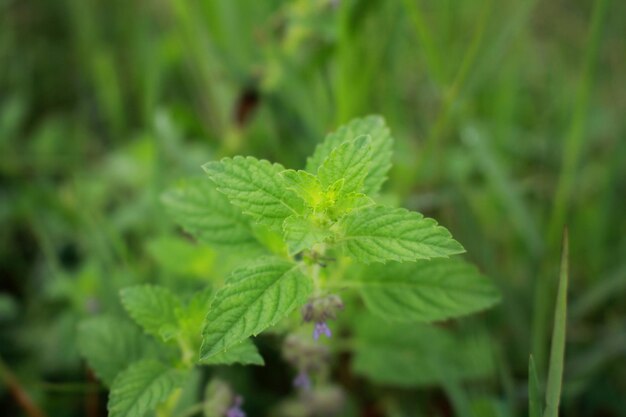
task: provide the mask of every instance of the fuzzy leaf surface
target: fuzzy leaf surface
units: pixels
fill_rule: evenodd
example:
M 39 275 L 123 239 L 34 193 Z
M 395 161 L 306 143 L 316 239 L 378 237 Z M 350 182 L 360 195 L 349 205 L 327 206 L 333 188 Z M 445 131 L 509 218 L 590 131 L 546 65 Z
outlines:
M 247 339 L 240 343 L 239 343 L 224 351 L 199 362 L 201 365 L 230 365 L 234 364 L 251 365 L 264 365 L 264 361 L 251 339 Z
M 498 302 L 500 297 L 494 285 L 472 265 L 459 259 L 435 259 L 426 261 L 418 261 L 414 263 L 393 263 L 368 269 L 367 275 L 362 279 L 361 293 L 368 309 L 375 314 L 388 320 L 430 322 L 444 320 L 465 315 L 488 308 Z
M 105 385 L 110 386 L 117 374 L 124 370 L 132 363 L 146 356 L 148 342 L 146 338 L 136 326 L 125 320 L 107 316 L 86 318 L 79 324 L 77 343 L 79 350 L 97 376 Z
M 329 230 L 319 226 L 310 218 L 303 216 L 289 216 L 285 221 L 283 225 L 283 235 L 291 256 L 303 250 L 312 248 L 314 244 L 322 242 L 332 234 Z
M 368 136 L 361 136 L 354 140 L 343 143 L 334 149 L 322 164 L 318 170 L 318 178 L 324 188 L 327 188 L 336 182 L 343 179 L 344 181 L 341 192 L 345 194 L 362 191 L 364 181 L 368 174 L 372 158 L 370 140 Z
M 178 224 L 186 231 L 202 242 L 222 249 L 241 250 L 261 248 L 259 244 L 252 233 L 248 218 L 242 214 L 238 208 L 233 206 L 223 194 L 217 191 L 213 183 L 205 178 L 197 178 L 183 183 L 163 194 L 162 199 L 167 211 Z
M 467 335 L 456 334 L 449 330 L 421 324 L 390 322 L 365 316 L 357 323 L 355 339 L 355 354 L 353 362 L 354 372 L 364 376 L 376 383 L 401 387 L 413 387 L 439 385 L 446 381 L 458 381 L 473 380 L 492 376 L 494 369 L 490 341 L 485 333 L 474 333 Z
M 274 258 L 268 258 L 252 265 L 235 270 L 227 285 L 217 292 L 205 320 L 200 360 L 205 360 L 223 351 L 277 323 L 294 309 L 305 303 L 312 289 L 312 281 L 300 271 L 298 266 L 293 263 Z
M 412 212 L 402 208 L 392 208 L 381 206 L 375 206 L 352 212 L 341 219 L 342 234 L 338 239 L 346 255 L 364 263 L 394 261 L 400 262 L 444 257 L 465 252 L 463 248 L 444 227 L 438 225 L 434 219 L 424 217 L 420 213 Z
M 287 188 L 295 192 L 304 202 L 309 207 L 315 208 L 323 203 L 324 197 L 324 191 L 320 182 L 317 177 L 305 171 L 299 170 L 297 171 L 289 169 L 284 171 L 280 174 L 285 181 Z
M 181 307 L 181 303 L 177 296 L 167 289 L 163 287 L 151 285 L 141 285 L 122 289 L 120 293 L 123 306 L 136 323 L 140 325 L 146 332 L 156 336 L 163 336 L 165 329 L 176 329 L 178 324 L 176 313 Z
M 287 189 L 284 179 L 278 174 L 285 170 L 281 164 L 272 164 L 265 160 L 261 160 L 251 157 L 237 156 L 233 158 L 225 158 L 220 161 L 209 162 L 202 167 L 217 186 L 217 190 L 225 194 L 231 203 L 240 208 L 242 212 L 254 218 L 257 222 L 265 225 L 275 230 L 281 230 L 282 224 L 285 218 L 302 210 L 303 206 L 302 202 L 295 193 Z
M 364 181 L 363 193 L 371 195 L 377 193 L 386 179 L 391 166 L 391 161 L 393 144 L 393 140 L 383 118 L 380 116 L 371 115 L 363 118 L 355 119 L 337 129 L 336 131 L 327 135 L 324 141 L 317 146 L 314 153 L 307 161 L 306 170 L 310 172 L 317 172 L 333 150 L 345 142 L 353 140 L 360 136 L 365 135 L 369 135 L 372 157 L 369 172 Z
M 173 369 L 156 360 L 147 359 L 136 363 L 123 372 L 115 379 L 110 393 L 108 405 L 109 417 L 143 417 L 147 412 L 155 409 L 158 405 L 166 400 L 172 391 L 182 385 L 186 376 L 185 372 L 177 369 Z

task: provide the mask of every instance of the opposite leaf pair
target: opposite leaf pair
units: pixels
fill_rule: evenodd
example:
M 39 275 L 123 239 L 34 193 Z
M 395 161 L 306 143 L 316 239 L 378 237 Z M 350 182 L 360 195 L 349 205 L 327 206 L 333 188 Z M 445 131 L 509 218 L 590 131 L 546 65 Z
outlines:
M 306 171 L 285 170 L 281 165 L 250 157 L 225 158 L 218 162 L 209 162 L 203 166 L 219 192 L 223 193 L 233 205 L 255 222 L 281 234 L 291 256 L 318 244 L 325 243 L 360 262 L 412 261 L 437 257 L 444 257 L 464 252 L 462 246 L 452 238 L 449 232 L 431 219 L 425 219 L 421 214 L 401 209 L 376 205 L 373 198 L 386 178 L 390 163 L 392 141 L 381 117 L 372 116 L 364 119 L 356 119 L 335 133 L 328 136 L 308 162 Z
M 403 322 L 430 322 L 468 314 L 491 306 L 500 298 L 493 285 L 472 266 L 460 260 L 445 258 L 465 251 L 444 227 L 416 212 L 376 204 L 375 200 L 391 166 L 392 139 L 382 117 L 370 116 L 354 120 L 327 136 L 308 160 L 305 171 L 286 170 L 282 165 L 249 157 L 227 158 L 203 165 L 211 180 L 193 179 L 166 193 L 162 198 L 169 213 L 188 233 L 219 251 L 231 252 L 240 265 L 231 272 L 221 289 L 201 291 L 185 302 L 165 287 L 139 286 L 122 290 L 122 303 L 134 321 L 157 340 L 148 339 L 134 326 L 126 321 L 104 317 L 91 319 L 81 326 L 81 349 L 98 376 L 111 386 L 109 410 L 112 417 L 141 416 L 161 403 L 164 408 L 195 364 L 264 364 L 250 338 L 275 325 L 299 307 L 330 294 L 334 286 L 357 288 L 369 311 L 390 321 Z M 368 343 L 355 345 L 356 358 L 369 357 Z M 366 375 L 379 373 L 364 365 L 373 361 L 360 361 L 360 372 Z M 376 341 L 379 351 L 388 350 L 384 339 Z M 314 325 L 326 326 L 325 320 L 316 318 Z M 358 264 L 379 263 L 363 269 Z M 306 257 L 295 256 L 305 251 Z M 319 331 L 330 332 L 327 326 Z
M 185 303 L 176 295 L 164 287 L 149 285 L 128 287 L 121 291 L 122 303 L 130 316 L 146 333 L 156 338 L 150 339 L 140 333 L 139 328 L 124 320 L 106 316 L 89 319 L 82 323 L 79 329 L 79 348 L 99 378 L 111 388 L 108 406 L 110 417 L 134 417 L 143 415 L 168 399 L 175 389 L 180 387 L 190 375 L 191 368 L 195 365 L 200 342 L 199 332 L 212 295 L 208 290 L 198 292 Z M 231 349 L 200 363 L 204 365 L 228 365 L 236 363 L 263 365 L 263 359 L 249 339 Z
M 371 116 L 352 121 L 327 137 L 307 163 L 307 171 L 286 170 L 282 165 L 250 157 L 236 157 L 208 163 L 203 166 L 218 192 L 226 196 L 227 204 L 211 189 L 212 206 L 223 225 L 211 224 L 213 235 L 201 234 L 202 238 L 220 246 L 225 230 L 231 230 L 240 241 L 244 229 L 255 239 L 265 230 L 268 234 L 278 233 L 289 251 L 270 250 L 274 255 L 236 269 L 215 296 L 204 323 L 201 358 L 205 360 L 228 350 L 250 337 L 275 324 L 296 308 L 305 303 L 313 291 L 322 291 L 312 271 L 304 264 L 292 258 L 297 252 L 308 251 L 314 260 L 326 251 L 332 251 L 337 257 L 344 255 L 360 263 L 416 261 L 447 257 L 465 251 L 446 229 L 417 212 L 377 205 L 374 200 L 390 168 L 392 140 L 382 118 Z M 473 269 L 459 261 L 463 273 L 454 275 L 452 280 L 446 280 L 446 264 L 437 264 L 435 278 L 421 282 L 412 279 L 408 272 L 386 286 L 380 280 L 352 279 L 361 289 L 368 306 L 375 312 L 395 311 L 393 319 L 403 316 L 401 312 L 390 306 L 394 297 L 409 298 L 399 305 L 406 306 L 416 302 L 418 308 L 406 316 L 410 319 L 425 313 L 422 321 L 435 320 L 464 314 L 490 305 L 497 300 L 497 294 L 485 279 Z M 180 207 L 191 207 L 167 197 L 166 202 L 189 231 L 197 234 L 202 227 L 181 215 Z M 456 295 L 459 278 L 465 283 L 469 299 L 463 301 L 463 294 Z M 234 214 L 228 219 L 223 218 L 228 203 Z M 459 269 L 455 265 L 449 265 L 453 272 Z M 387 291 L 378 296 L 381 286 Z

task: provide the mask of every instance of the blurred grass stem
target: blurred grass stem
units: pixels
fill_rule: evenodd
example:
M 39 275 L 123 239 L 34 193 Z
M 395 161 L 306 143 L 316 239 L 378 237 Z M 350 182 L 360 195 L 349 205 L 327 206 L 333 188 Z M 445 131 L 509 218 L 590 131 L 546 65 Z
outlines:
M 9 391 L 16 402 L 22 409 L 27 416 L 32 417 L 47 417 L 39 407 L 35 404 L 30 396 L 10 369 L 0 356 L 0 377 L 8 387 Z

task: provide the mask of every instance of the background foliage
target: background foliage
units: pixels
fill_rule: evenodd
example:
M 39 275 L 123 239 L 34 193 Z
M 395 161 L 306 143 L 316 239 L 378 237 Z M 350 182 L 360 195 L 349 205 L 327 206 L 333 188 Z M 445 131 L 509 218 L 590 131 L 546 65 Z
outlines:
M 354 1 L 134 0 L 0 0 L 0 356 L 0 408 L 8 416 L 22 413 L 10 393 L 16 380 L 50 416 L 104 415 L 105 392 L 78 356 L 78 321 L 104 312 L 122 315 L 118 289 L 134 284 L 158 283 L 184 293 L 210 283 L 219 284 L 232 265 L 207 247 L 190 243 L 167 216 L 160 195 L 184 177 L 201 174 L 200 164 L 224 156 L 247 153 L 299 168 L 325 134 L 353 117 L 377 112 L 385 117 L 395 137 L 394 164 L 384 198 L 438 219 L 465 247 L 471 260 L 500 286 L 504 302 L 485 314 L 450 325 L 472 336 L 464 340 L 428 334 L 446 330 L 427 328 L 422 339 L 410 340 L 401 326 L 389 335 L 375 323 L 356 316 L 355 341 L 369 346 L 359 358 L 339 356 L 335 373 L 352 398 L 347 415 L 525 415 L 528 354 L 533 353 L 539 375 L 545 376 L 563 225 L 570 229 L 570 308 L 562 411 L 565 416 L 626 415 L 622 397 L 626 387 L 626 322 L 623 299 L 626 288 L 626 218 L 626 122 L 626 4 L 618 1 L 454 0 Z M 249 415 L 263 413 L 288 392 L 290 376 L 280 372 L 280 356 L 271 337 L 259 340 L 266 367 L 217 369 L 246 394 Z M 371 369 L 381 339 L 407 353 L 372 377 L 362 370 L 364 362 Z M 441 371 L 440 362 L 459 349 L 458 364 Z M 436 352 L 420 343 L 431 338 L 442 342 Z M 464 383 L 461 372 L 480 377 L 479 383 Z M 398 372 L 406 368 L 405 358 L 417 374 Z M 142 355 L 130 345 L 129 355 Z

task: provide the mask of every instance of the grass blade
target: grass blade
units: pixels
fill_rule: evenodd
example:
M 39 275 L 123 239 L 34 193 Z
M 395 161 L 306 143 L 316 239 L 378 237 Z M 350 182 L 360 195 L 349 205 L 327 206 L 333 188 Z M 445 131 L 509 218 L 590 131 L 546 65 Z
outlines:
M 567 311 L 567 289 L 569 272 L 568 269 L 569 247 L 568 236 L 567 230 L 565 230 L 563 238 L 563 246 L 561 260 L 561 266 L 554 321 L 548 377 L 546 395 L 546 408 L 544 413 L 544 417 L 557 417 L 562 387 L 562 381 L 565 346 Z
M 534 356 L 530 355 L 529 362 L 529 378 L 528 382 L 529 408 L 529 417 L 541 417 L 541 410 L 542 406 L 540 398 L 539 385 L 537 374 L 533 357 Z
M 587 115 L 595 80 L 595 70 L 598 59 L 598 53 L 603 36 L 610 0 L 595 0 L 590 23 L 587 41 L 585 48 L 581 78 L 576 94 L 573 98 L 574 106 L 570 125 L 563 142 L 563 159 L 547 230 L 546 242 L 549 254 L 555 254 L 558 249 L 559 235 L 566 222 L 570 208 L 570 200 L 578 179 L 578 169 L 587 140 L 586 131 Z M 532 343 L 534 356 L 540 373 L 545 367 L 545 360 L 546 354 L 544 348 L 547 344 L 548 329 L 546 324 L 553 292 L 548 279 L 539 279 L 535 286 L 535 293 Z M 545 278 L 545 271 L 538 276 Z
M 597 65 L 599 51 L 603 33 L 606 26 L 604 22 L 608 15 L 610 0 L 595 0 L 593 9 L 587 44 L 584 57 L 582 78 L 575 99 L 571 125 L 564 140 L 563 159 L 549 225 L 548 232 L 549 243 L 558 243 L 558 235 L 566 220 L 571 198 L 574 192 L 577 182 L 577 172 L 579 164 L 582 159 L 585 145 L 587 140 L 585 129 L 589 105 L 591 101 L 591 93 L 594 87 L 595 70 Z

